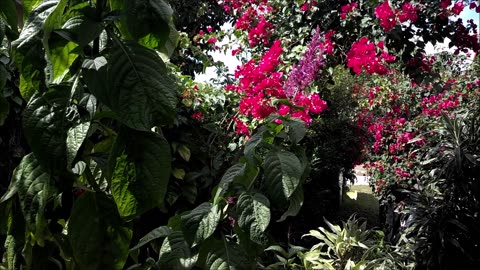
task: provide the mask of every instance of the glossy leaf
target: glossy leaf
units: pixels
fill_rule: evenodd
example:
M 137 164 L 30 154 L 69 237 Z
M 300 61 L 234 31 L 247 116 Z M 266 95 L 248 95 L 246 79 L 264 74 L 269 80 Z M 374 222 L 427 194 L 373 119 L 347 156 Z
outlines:
M 188 244 L 184 238 L 182 232 L 176 231 L 169 234 L 165 239 L 160 249 L 160 253 L 158 262 L 158 266 L 162 269 L 182 270 L 191 269 L 195 264 L 197 260 L 198 255 L 192 252 Z
M 259 193 L 252 193 L 244 192 L 239 196 L 237 206 L 236 206 L 238 214 L 238 222 L 239 226 L 249 232 L 251 240 L 260 244 L 262 243 L 261 239 L 265 236 L 263 235 L 270 222 L 270 204 L 267 198 L 263 195 Z
M 79 270 L 96 269 L 122 269 L 128 256 L 129 246 L 132 235 L 132 231 L 130 226 L 125 226 L 118 215 L 115 205 L 112 200 L 105 195 L 101 193 L 86 192 L 77 199 L 74 204 L 68 227 L 68 233 L 75 261 Z
M 220 221 L 221 214 L 219 209 L 217 205 L 212 205 L 211 203 L 205 202 L 198 206 L 189 213 L 181 217 L 182 223 L 182 228 L 185 234 L 185 238 L 191 243 L 198 243 L 206 239 L 212 235 L 216 229 Z
M 271 150 L 265 158 L 264 168 L 265 172 L 265 178 L 268 194 L 276 203 L 281 204 L 285 202 L 289 198 L 290 198 L 300 183 L 300 180 L 302 176 L 301 165 L 300 160 L 293 153 L 279 150 Z

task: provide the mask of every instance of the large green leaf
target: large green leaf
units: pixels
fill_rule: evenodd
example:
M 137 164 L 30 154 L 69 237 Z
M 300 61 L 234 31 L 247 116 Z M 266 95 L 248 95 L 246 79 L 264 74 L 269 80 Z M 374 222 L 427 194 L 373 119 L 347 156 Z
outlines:
M 239 226 L 249 232 L 251 240 L 259 244 L 263 244 L 264 234 L 263 234 L 270 222 L 270 204 L 267 198 L 263 195 L 259 193 L 254 193 L 244 192 L 239 196 L 238 201 L 236 207 L 238 214 L 238 222 Z
M 125 44 L 118 42 L 118 44 L 112 51 L 108 58 L 106 79 L 103 73 L 91 73 L 86 77 L 88 86 L 94 85 L 91 89 L 95 91 L 95 95 L 115 112 L 119 117 L 121 121 L 131 128 L 141 130 L 149 130 L 156 124 L 163 124 L 172 122 L 175 116 L 175 111 L 177 100 L 177 88 L 175 83 L 166 73 L 166 66 L 156 52 L 139 45 L 131 43 Z M 107 87 L 103 88 L 98 87 L 98 80 L 105 80 Z
M 28 101 L 35 91 L 42 91 L 44 86 L 44 69 L 46 65 L 45 56 L 44 58 L 45 53 L 42 42 L 43 36 L 43 25 L 46 19 L 54 10 L 58 2 L 59 1 L 47 1 L 37 6 L 30 12 L 18 39 L 11 44 L 15 47 L 15 53 L 14 58 L 20 72 L 20 91 L 24 99 Z M 24 7 L 29 4 L 24 2 Z
M 290 198 L 297 188 L 299 184 L 303 173 L 302 168 L 302 164 L 296 155 L 290 152 L 274 149 L 269 152 L 265 158 L 264 167 L 267 190 L 270 197 L 276 204 L 284 204 L 288 198 Z
M 186 270 L 191 269 L 195 264 L 199 255 L 192 252 L 188 244 L 184 238 L 182 232 L 178 231 L 174 231 L 165 238 L 163 243 L 160 249 L 159 256 L 158 265 L 159 269 Z
M 100 193 L 87 192 L 79 197 L 74 203 L 71 216 L 68 223 L 68 234 L 76 264 L 80 270 L 103 269 L 122 269 L 128 257 L 129 246 L 132 235 L 132 231 L 131 226 L 124 225 L 118 214 L 114 202 L 104 194 Z
M 126 155 L 118 158 L 111 184 L 112 193 L 121 216 L 128 219 L 141 214 L 154 207 L 160 206 L 163 202 L 166 192 L 171 171 L 171 160 L 170 147 L 167 141 L 161 136 L 155 133 L 131 130 L 127 130 L 124 135 L 127 143 L 126 148 Z
M 218 205 L 212 205 L 211 203 L 205 202 L 198 206 L 189 213 L 181 217 L 182 223 L 182 228 L 185 234 L 185 238 L 191 243 L 198 243 L 206 239 L 212 235 L 216 229 L 220 221 L 221 215 L 220 209 L 218 209 Z
M 256 269 L 254 264 L 255 260 L 251 260 L 247 255 L 245 251 L 238 244 L 230 242 L 225 239 L 219 240 L 211 238 L 206 242 L 202 246 L 200 250 L 199 259 L 199 265 L 201 269 L 210 270 L 241 270 Z
M 1 203 L 9 199 L 17 193 L 19 197 L 21 209 L 25 218 L 27 229 L 28 231 L 33 233 L 34 236 L 38 237 L 37 241 L 41 241 L 41 237 L 46 229 L 47 224 L 43 213 L 47 203 L 57 192 L 54 179 L 50 175 L 40 164 L 32 152 L 31 154 L 24 157 L 14 172 L 13 177 L 8 190 L 0 200 Z

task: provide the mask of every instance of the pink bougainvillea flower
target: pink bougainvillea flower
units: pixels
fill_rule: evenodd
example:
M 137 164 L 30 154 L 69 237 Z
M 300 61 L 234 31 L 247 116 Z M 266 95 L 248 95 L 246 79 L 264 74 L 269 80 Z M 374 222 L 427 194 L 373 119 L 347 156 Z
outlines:
M 215 37 L 212 37 L 208 39 L 207 42 L 208 43 L 213 44 L 217 42 L 219 40 Z
M 374 11 L 377 18 L 380 19 L 380 24 L 385 31 L 387 32 L 394 28 L 397 23 L 394 10 L 389 5 L 388 1 L 386 1 L 376 7 Z
M 452 9 L 452 11 L 455 15 L 459 15 L 463 10 L 464 9 L 464 5 L 463 2 L 460 1 L 455 3 Z

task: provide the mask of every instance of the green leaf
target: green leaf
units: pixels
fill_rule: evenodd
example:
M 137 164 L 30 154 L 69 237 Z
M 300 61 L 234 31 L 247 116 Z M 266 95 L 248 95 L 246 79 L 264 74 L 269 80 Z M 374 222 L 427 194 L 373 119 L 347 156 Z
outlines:
M 58 84 L 62 82 L 68 73 L 72 65 L 79 55 L 78 50 L 79 47 L 76 43 L 59 38 L 49 39 L 49 52 L 47 55 L 49 61 L 47 61 L 47 66 L 48 74 L 51 75 L 48 79 L 52 84 Z
M 79 270 L 100 269 L 122 269 L 127 259 L 132 232 L 131 226 L 125 226 L 118 214 L 114 202 L 105 195 L 101 193 L 86 192 L 77 199 L 74 203 L 71 216 L 68 225 L 68 234 L 72 248 L 73 254 Z
M 288 216 L 296 216 L 299 212 L 300 211 L 303 204 L 304 198 L 304 192 L 301 184 L 298 187 L 289 199 L 289 206 L 287 210 L 280 218 L 277 222 L 281 222 L 285 220 Z
M 217 204 L 219 199 L 224 196 L 230 185 L 234 180 L 234 179 L 242 174 L 243 174 L 246 164 L 244 163 L 237 163 L 232 166 L 226 171 L 218 185 L 214 198 L 214 203 Z
M 5 250 L 5 260 L 8 266 L 7 270 L 8 269 L 21 269 L 23 261 L 23 259 L 28 259 L 22 256 L 25 246 L 25 223 L 24 218 L 21 211 L 16 211 L 15 213 L 11 212 L 8 218 L 9 227 L 4 244 Z
M 220 221 L 221 215 L 218 205 L 212 205 L 211 203 L 205 202 L 198 206 L 189 213 L 181 217 L 182 223 L 182 229 L 185 234 L 185 238 L 191 243 L 199 243 L 212 235 L 216 229 Z
M 172 175 L 176 178 L 182 180 L 180 179 L 184 179 L 185 175 L 185 171 L 186 170 L 182 169 L 175 168 L 172 173 Z
M 306 129 L 305 124 L 304 122 L 298 119 L 290 119 L 284 122 L 284 124 L 289 126 L 288 127 L 288 134 L 290 138 L 291 141 L 295 143 L 299 143 L 304 137 L 306 133 Z
M 0 7 L 1 5 L 0 13 L 0 17 L 3 17 L 10 27 L 10 28 L 14 33 L 18 33 L 18 28 L 17 24 L 18 22 L 16 9 L 14 0 L 0 0 Z
M 147 132 L 128 130 L 127 134 L 125 134 L 127 143 L 126 150 L 126 155 L 118 157 L 111 183 L 112 194 L 118 207 L 121 216 L 128 219 L 141 214 L 149 210 L 162 204 L 166 193 L 171 171 L 171 161 L 170 146 L 162 136 L 152 132 Z
M 44 58 L 45 53 L 42 42 L 43 34 L 43 25 L 45 20 L 53 11 L 59 1 L 47 1 L 37 6 L 30 12 L 18 39 L 12 42 L 15 52 L 14 58 L 20 72 L 20 92 L 23 98 L 28 101 L 35 92 L 44 90 L 44 69 L 46 65 L 45 56 Z M 24 3 L 25 8 L 25 0 Z
M 121 44 L 113 49 L 112 53 L 109 55 L 107 77 L 106 79 L 101 77 L 100 73 L 97 77 L 93 76 L 89 81 L 94 80 L 105 80 L 107 88 L 92 88 L 96 91 L 99 89 L 100 93 L 95 92 L 96 96 L 114 111 L 119 117 L 121 121 L 131 128 L 145 131 L 149 130 L 156 124 L 162 124 L 171 123 L 174 119 L 176 114 L 175 110 L 177 101 L 177 88 L 175 83 L 166 73 L 166 69 L 165 65 L 156 52 L 136 44 L 131 43 L 129 44 Z
M 179 35 L 175 28 L 173 21 L 173 11 L 167 1 L 163 0 L 132 0 L 128 1 L 110 1 L 111 8 L 115 10 L 122 10 L 125 14 L 117 24 L 119 29 L 125 39 L 131 39 L 136 41 L 140 44 L 151 49 L 155 49 L 160 51 L 169 57 L 173 52 L 177 45 Z
M 247 142 L 244 149 L 244 154 L 249 163 L 255 164 L 257 160 L 256 155 L 256 147 L 261 144 L 263 140 L 263 136 L 265 132 L 265 129 L 261 129 L 250 138 Z
M 264 162 L 265 180 L 268 193 L 275 203 L 280 204 L 284 203 L 286 199 L 290 198 L 297 188 L 300 183 L 300 180 L 302 176 L 302 166 L 297 156 L 293 153 L 279 150 L 272 150 L 267 155 Z
M 131 252 L 138 249 L 154 240 L 166 237 L 172 232 L 170 228 L 166 226 L 161 226 L 151 231 L 146 235 L 140 239 L 137 245 L 130 249 L 130 253 Z
M 54 11 L 48 15 L 47 19 L 45 20 L 43 30 L 44 30 L 43 43 L 47 57 L 47 73 L 49 82 L 55 84 L 61 83 L 67 74 L 72 64 L 79 55 L 77 50 L 78 46 L 76 43 L 67 40 L 53 33 L 54 29 L 59 29 L 62 25 L 66 17 L 65 10 L 69 0 L 60 0 Z
M 89 94 L 83 94 L 81 99 L 78 104 L 80 108 L 85 110 L 89 114 L 83 113 L 77 121 L 68 129 L 67 136 L 66 150 L 67 152 L 67 164 L 69 168 L 77 155 L 78 150 L 79 150 L 88 134 L 91 125 L 91 121 L 96 111 L 97 103 L 96 99 L 93 95 Z M 72 88 L 75 89 L 75 83 Z
M 263 244 L 262 238 L 264 238 L 264 234 L 263 234 L 270 222 L 270 204 L 267 198 L 263 195 L 259 193 L 252 193 L 244 192 L 239 196 L 238 201 L 236 207 L 238 214 L 238 223 L 241 228 L 243 228 L 249 232 L 251 240 L 259 244 Z
M 0 200 L 1 203 L 11 198 L 17 192 L 21 203 L 20 204 L 26 223 L 28 231 L 32 232 L 40 242 L 46 229 L 47 225 L 44 215 L 44 211 L 47 203 L 57 192 L 54 180 L 40 164 L 32 152 L 31 154 L 24 157 L 14 172 L 13 177 L 7 192 Z
M 254 260 L 250 259 L 240 245 L 235 243 L 229 242 L 225 239 L 219 240 L 211 238 L 205 244 L 201 246 L 199 257 L 199 262 L 201 269 L 210 270 L 240 270 L 255 269 Z
M 4 88 L 7 82 L 8 74 L 9 76 L 8 72 L 3 63 L 0 63 L 0 90 L 1 92 Z M 3 95 L 2 96 L 3 98 Z
M 256 178 L 260 169 L 248 163 L 236 163 L 226 171 L 217 187 L 214 198 L 213 200 L 214 204 L 218 203 L 219 199 L 224 196 L 228 189 L 231 183 L 234 182 L 243 185 L 246 190 L 251 186 L 251 184 Z
M 42 3 L 42 0 L 22 0 L 22 4 L 24 11 L 24 16 L 26 17 L 30 15 L 30 12 L 41 3 Z M 52 1 L 55 2 L 59 2 L 57 1 Z
M 67 112 L 74 112 L 76 108 L 69 106 L 69 92 L 67 88 L 63 87 L 58 87 L 44 94 L 35 94 L 31 99 L 24 112 L 23 124 L 26 138 L 32 150 L 35 154 L 39 161 L 46 169 L 53 170 L 63 170 L 67 167 L 66 156 L 67 131 L 72 124 L 74 119 L 67 119 Z
M 191 269 L 195 264 L 198 258 L 198 254 L 194 254 L 191 250 L 188 244 L 185 240 L 182 233 L 178 231 L 174 231 L 167 236 L 164 241 L 160 249 L 159 255 L 158 266 L 162 269 L 183 270 L 187 269 Z
M 180 145 L 177 150 L 180 155 L 184 160 L 188 162 L 189 161 L 191 156 L 191 152 L 189 148 L 188 147 L 184 145 Z
M 102 24 L 100 22 L 94 21 L 90 18 L 82 15 L 78 15 L 71 18 L 67 20 L 61 28 L 63 29 L 54 30 L 54 33 L 60 36 L 69 41 L 75 42 L 77 44 L 81 47 L 88 45 L 92 41 L 99 36 L 104 29 Z
M 10 110 L 10 106 L 8 101 L 2 96 L 0 96 L 0 127 L 4 125 L 4 122 L 7 118 Z

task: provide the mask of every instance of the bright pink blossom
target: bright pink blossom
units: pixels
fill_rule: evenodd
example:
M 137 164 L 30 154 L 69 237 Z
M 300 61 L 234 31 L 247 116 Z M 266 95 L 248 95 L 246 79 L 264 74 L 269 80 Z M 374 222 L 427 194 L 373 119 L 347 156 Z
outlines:
M 394 10 L 389 5 L 388 1 L 386 1 L 381 4 L 375 8 L 375 15 L 379 20 L 380 18 L 380 24 L 385 31 L 387 32 L 394 28 L 397 23 L 396 21 L 395 14 Z

